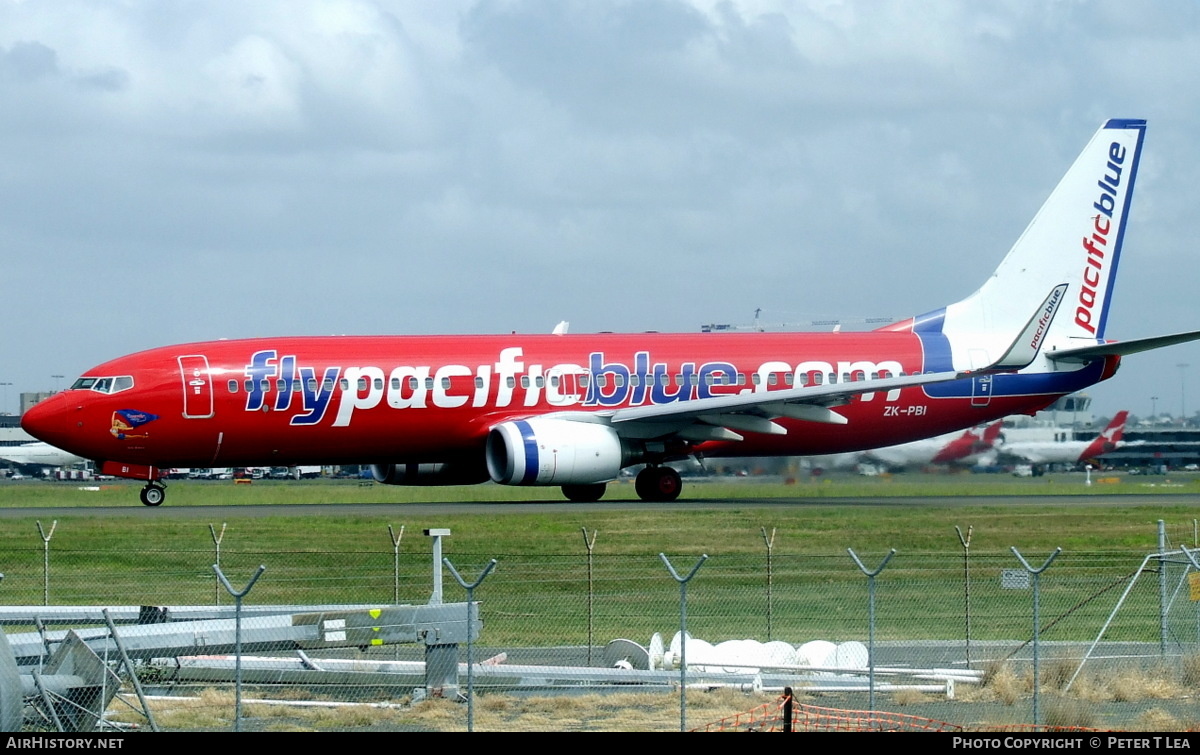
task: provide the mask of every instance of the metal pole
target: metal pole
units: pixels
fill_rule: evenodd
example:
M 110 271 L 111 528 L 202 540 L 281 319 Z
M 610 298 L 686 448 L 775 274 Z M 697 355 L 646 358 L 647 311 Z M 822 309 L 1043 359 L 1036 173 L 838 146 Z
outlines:
M 686 649 L 687 641 L 686 618 L 686 604 L 687 584 L 695 575 L 700 567 L 708 558 L 708 554 L 703 554 L 686 577 L 680 577 L 665 554 L 660 553 L 660 557 L 668 569 L 671 575 L 680 585 L 680 644 L 681 648 L 680 657 L 680 732 L 686 731 Z
M 439 605 L 443 603 L 442 538 L 451 534 L 451 530 L 448 528 L 424 529 L 425 535 L 433 538 L 433 591 L 429 601 L 429 605 Z
M 594 642 L 594 592 L 593 569 L 593 555 L 595 542 L 598 535 L 598 530 L 594 530 L 591 538 L 588 537 L 586 527 L 581 527 L 582 533 L 587 555 L 588 593 L 587 606 L 588 622 L 587 637 L 587 665 L 591 667 L 593 659 L 592 657 Z
M 767 550 L 767 560 L 766 564 L 767 580 L 767 637 L 768 641 L 772 641 L 773 621 L 773 572 L 772 561 L 773 545 L 777 529 L 773 528 L 770 536 L 768 539 L 764 525 L 761 529 L 762 536 Z
M 53 535 L 58 522 L 54 519 L 48 535 L 44 530 L 39 519 L 36 523 L 44 544 L 44 605 L 49 606 L 49 542 Z
M 124 646 L 119 637 L 115 625 L 110 616 L 108 608 L 104 608 L 102 612 L 106 625 L 118 651 L 120 660 L 129 674 L 131 684 L 142 707 L 143 713 L 147 719 L 151 731 L 158 732 L 159 730 L 151 709 L 147 701 L 135 668 L 129 658 Z
M 1181 546 L 1181 550 L 1195 570 L 1200 574 L 1200 561 L 1197 560 L 1195 553 L 1188 551 L 1185 547 Z M 1197 622 L 1197 644 L 1200 644 L 1200 604 L 1198 604 L 1196 612 Z
M 398 536 L 395 532 L 391 524 L 388 525 L 389 536 L 393 546 L 394 552 L 394 591 L 393 600 L 394 604 L 399 604 L 399 548 L 404 531 L 404 527 L 402 524 Z
M 209 523 L 210 534 L 214 544 L 215 563 L 219 568 L 220 562 L 220 548 L 226 528 L 226 523 L 223 523 L 219 537 L 213 525 Z M 216 578 L 214 581 L 214 605 L 219 605 L 219 600 L 220 582 Z
M 1038 726 L 1039 718 L 1039 656 L 1040 634 L 1040 608 L 1039 603 L 1040 581 L 1040 574 L 1047 569 L 1052 562 L 1062 551 L 1061 547 L 1056 548 L 1040 568 L 1035 569 L 1031 567 L 1014 546 L 1010 548 L 1024 567 L 1034 577 L 1033 606 L 1033 629 L 1034 633 L 1033 654 L 1033 724 Z
M 875 578 L 886 566 L 896 552 L 895 548 L 891 549 L 880 565 L 873 572 L 867 569 L 852 549 L 847 548 L 848 552 L 863 573 L 868 576 L 869 600 L 869 640 L 868 655 L 869 677 L 869 710 L 873 712 L 875 708 L 874 698 L 875 694 L 875 663 L 874 640 L 875 618 Z
M 1158 572 L 1159 578 L 1160 613 L 1160 655 L 1165 659 L 1167 651 L 1167 645 L 1168 629 L 1167 625 L 1168 595 L 1168 562 L 1165 556 L 1167 549 L 1165 523 L 1161 518 L 1157 523 L 1159 566 Z
M 225 588 L 235 599 L 235 714 L 234 731 L 240 731 L 241 711 L 241 662 L 242 658 L 241 643 L 241 616 L 242 600 L 265 570 L 265 565 L 260 565 L 252 578 L 242 591 L 236 591 L 228 581 L 217 564 L 213 564 L 213 569 L 218 578 Z
M 971 627 L 970 594 L 969 551 L 970 542 L 973 531 L 973 526 L 969 526 L 965 538 L 960 528 L 956 524 L 955 529 L 963 549 L 964 585 L 965 625 L 966 659 L 966 668 L 971 669 Z
M 493 558 L 489 562 L 480 576 L 475 582 L 470 584 L 466 583 L 448 559 L 443 559 L 445 566 L 449 569 L 456 580 L 467 592 L 467 640 L 468 700 L 468 732 L 473 732 L 473 647 L 471 627 L 471 613 L 474 602 L 473 595 L 474 589 L 480 585 L 496 565 L 497 561 Z

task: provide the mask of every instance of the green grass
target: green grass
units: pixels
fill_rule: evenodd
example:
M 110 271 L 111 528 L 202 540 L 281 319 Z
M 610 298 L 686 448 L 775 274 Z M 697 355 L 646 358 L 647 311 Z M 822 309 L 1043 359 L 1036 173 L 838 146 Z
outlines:
M 595 534 L 595 631 L 598 642 L 625 635 L 644 642 L 653 631 L 669 633 L 677 618 L 679 590 L 657 555 L 664 552 L 683 573 L 703 554 L 710 555 L 689 592 L 689 615 L 700 636 L 766 638 L 766 548 L 761 531 L 774 532 L 772 609 L 775 635 L 794 639 L 866 639 L 866 581 L 845 551 L 850 547 L 872 568 L 894 547 L 898 552 L 878 582 L 880 638 L 954 638 L 963 624 L 962 548 L 953 527 L 971 528 L 974 637 L 1023 640 L 1029 629 L 1029 592 L 1000 589 L 1000 571 L 1020 568 L 1011 545 L 1037 566 L 1058 546 L 1064 551 L 1042 581 L 1043 618 L 1060 618 L 1050 639 L 1092 639 L 1128 576 L 1155 546 L 1157 520 L 1169 523 L 1171 543 L 1191 545 L 1199 498 L 1193 495 L 1160 495 L 1123 506 L 1119 493 L 1180 493 L 1160 478 L 1083 487 L 1081 475 L 1026 480 L 945 474 L 914 479 L 826 479 L 791 485 L 744 482 L 690 484 L 688 499 L 731 501 L 720 508 L 689 508 L 687 500 L 666 509 L 525 513 L 504 510 L 503 501 L 558 500 L 558 491 L 485 486 L 443 489 L 360 486 L 354 482 L 270 483 L 175 483 L 167 507 L 233 504 L 497 501 L 488 513 L 374 514 L 303 516 L 238 515 L 222 509 L 219 520 L 159 516 L 139 506 L 134 485 L 117 484 L 86 492 L 77 485 L 38 483 L 0 485 L 0 507 L 77 506 L 77 511 L 61 514 L 50 545 L 51 604 L 201 604 L 231 601 L 215 587 L 211 565 L 216 558 L 208 524 L 227 525 L 220 560 L 233 585 L 243 585 L 260 563 L 268 568 L 248 599 L 257 603 L 390 602 L 394 591 L 393 551 L 387 525 L 407 528 L 401 545 L 400 590 L 402 602 L 424 602 L 430 590 L 430 545 L 422 528 L 451 527 L 444 553 L 469 580 L 493 557 L 500 563 L 477 595 L 485 604 L 486 642 L 501 644 L 578 644 L 586 638 L 586 551 L 581 530 Z M 31 515 L 10 511 L 0 522 L 0 595 L 10 605 L 42 603 L 44 544 Z M 1116 639 L 1157 640 L 1156 588 L 1148 578 L 1112 631 Z M 1097 497 L 1033 505 L 1016 496 L 1087 491 Z M 88 509 L 94 505 L 130 507 L 143 517 L 106 517 Z M 780 497 L 824 498 L 794 507 L 755 504 Z M 838 499 L 894 494 L 877 505 Z M 462 600 L 463 594 L 447 574 L 447 600 Z M 912 498 L 951 496 L 932 505 L 910 505 Z M 626 482 L 609 491 L 609 498 L 629 498 Z M 1200 493 L 1200 485 L 1185 477 L 1182 491 Z M 971 501 L 984 496 L 1015 496 L 986 504 Z

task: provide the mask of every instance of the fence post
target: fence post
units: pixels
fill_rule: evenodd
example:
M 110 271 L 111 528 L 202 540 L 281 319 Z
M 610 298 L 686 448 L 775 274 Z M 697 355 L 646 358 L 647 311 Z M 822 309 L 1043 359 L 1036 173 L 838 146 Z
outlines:
M 686 619 L 686 602 L 687 584 L 695 575 L 700 567 L 708 558 L 708 554 L 703 554 L 693 567 L 686 577 L 680 577 L 665 554 L 660 552 L 660 557 L 668 569 L 671 575 L 680 584 L 680 728 L 680 732 L 686 731 L 686 648 L 687 642 Z
M 1033 575 L 1033 709 L 1033 723 L 1036 727 L 1039 722 L 1039 656 L 1040 634 L 1039 602 L 1040 574 L 1046 570 L 1057 556 L 1061 553 L 1061 547 L 1056 548 L 1040 568 L 1033 569 L 1013 545 L 1011 549 L 1029 574 Z
M 394 552 L 394 586 L 393 603 L 399 606 L 399 550 L 400 544 L 404 531 L 404 526 L 402 525 L 398 535 L 395 533 L 391 524 L 388 525 L 389 536 L 393 546 Z
M 1160 656 L 1165 660 L 1167 652 L 1168 628 L 1167 614 L 1168 608 L 1168 560 L 1165 555 L 1167 551 L 1165 523 L 1161 518 L 1157 523 L 1157 533 L 1159 561 L 1160 631 Z
M 587 637 L 587 665 L 591 668 L 593 660 L 594 612 L 593 552 L 598 530 L 594 530 L 592 536 L 589 541 L 586 527 L 581 527 L 584 543 L 587 553 L 588 594 L 587 605 L 588 622 Z
M 766 569 L 767 575 L 767 638 L 768 642 L 772 640 L 773 622 L 773 566 L 772 561 L 773 547 L 776 531 L 774 527 L 768 539 L 764 525 L 761 530 L 767 553 Z
M 971 669 L 971 627 L 970 594 L 969 549 L 974 526 L 969 526 L 965 538 L 959 526 L 955 525 L 955 529 L 963 549 L 964 589 L 965 633 L 966 653 L 965 660 L 967 669 Z
M 875 578 L 886 566 L 896 552 L 895 548 L 891 549 L 880 565 L 873 572 L 867 569 L 852 549 L 847 548 L 848 552 L 860 569 L 868 577 L 869 605 L 869 635 L 868 656 L 869 678 L 869 710 L 874 713 L 875 707 L 875 659 L 874 644 L 875 622 Z
M 473 595 L 474 589 L 480 585 L 497 564 L 496 558 L 491 559 L 477 580 L 473 583 L 469 584 L 464 581 L 448 558 L 443 558 L 443 562 L 456 580 L 467 592 L 467 649 L 468 691 L 467 695 L 468 703 L 468 732 L 473 732 L 473 648 L 471 626 L 471 613 L 474 602 Z
M 209 526 L 210 534 L 214 544 L 214 551 L 215 563 L 219 568 L 220 564 L 220 548 L 226 528 L 226 523 L 222 523 L 222 527 L 219 537 L 214 527 L 210 522 Z M 214 579 L 214 606 L 219 604 L 220 579 Z
M 218 565 L 214 564 L 213 568 L 218 578 L 225 588 L 235 599 L 235 714 L 234 731 L 240 731 L 241 711 L 241 662 L 242 658 L 241 641 L 241 619 L 242 599 L 251 589 L 261 575 L 265 570 L 265 565 L 260 565 L 254 575 L 243 590 L 237 592 L 228 581 Z
M 49 543 L 54 533 L 58 521 L 54 519 L 48 535 L 44 530 L 39 519 L 36 523 L 39 532 L 43 540 L 44 546 L 44 596 L 43 605 L 49 606 Z

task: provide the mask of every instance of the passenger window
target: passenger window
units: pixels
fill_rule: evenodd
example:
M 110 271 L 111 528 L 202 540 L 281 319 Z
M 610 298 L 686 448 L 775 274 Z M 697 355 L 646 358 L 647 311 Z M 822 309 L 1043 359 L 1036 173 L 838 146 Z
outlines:
M 230 379 L 227 384 L 229 393 L 233 394 L 238 392 L 238 383 L 236 380 Z

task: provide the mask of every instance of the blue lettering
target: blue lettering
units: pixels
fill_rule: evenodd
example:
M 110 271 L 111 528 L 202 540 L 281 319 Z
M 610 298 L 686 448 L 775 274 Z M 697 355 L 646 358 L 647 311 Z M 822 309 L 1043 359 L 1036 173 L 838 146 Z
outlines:
M 654 365 L 654 376 L 651 394 L 651 403 L 655 405 L 690 399 L 690 381 L 695 375 L 695 364 L 690 362 L 682 364 L 679 376 L 678 384 L 673 392 L 668 392 L 667 387 L 675 381 L 671 375 L 667 374 L 668 367 L 662 363 Z
M 282 382 L 282 387 L 276 397 L 275 408 L 276 412 L 290 408 L 292 394 L 294 390 L 296 378 L 295 373 L 295 356 L 290 355 L 280 358 L 280 378 Z
M 303 400 L 303 409 L 305 413 L 291 418 L 290 425 L 313 425 L 319 423 L 323 418 L 326 412 L 340 372 L 340 367 L 330 367 L 325 370 L 324 378 L 318 383 L 314 368 L 302 367 L 299 372 L 302 383 L 301 395 Z
M 623 404 L 629 395 L 629 368 L 619 363 L 609 364 L 603 364 L 604 356 L 603 352 L 594 352 L 589 357 L 589 361 L 591 376 L 587 395 L 584 401 L 585 405 L 615 406 Z M 612 385 L 612 390 L 609 395 L 605 395 L 605 386 L 600 385 L 601 380 Z
M 645 401 L 649 380 L 650 371 L 649 364 L 649 352 L 643 351 L 635 353 L 634 368 L 634 377 L 636 377 L 636 383 L 633 387 L 630 404 L 634 406 L 642 405 Z
M 275 377 L 276 371 L 274 363 L 278 353 L 274 350 L 261 350 L 252 355 L 251 364 L 246 367 L 245 374 L 250 382 L 246 406 L 246 411 L 255 411 L 263 408 L 265 395 L 263 388 L 265 380 Z
M 699 371 L 699 384 L 697 394 L 700 399 L 710 398 L 714 396 L 713 388 L 714 385 L 736 385 L 736 369 L 732 364 L 721 362 L 709 362 L 702 365 Z

